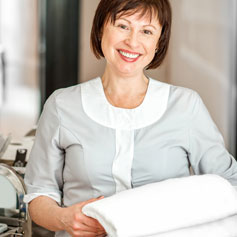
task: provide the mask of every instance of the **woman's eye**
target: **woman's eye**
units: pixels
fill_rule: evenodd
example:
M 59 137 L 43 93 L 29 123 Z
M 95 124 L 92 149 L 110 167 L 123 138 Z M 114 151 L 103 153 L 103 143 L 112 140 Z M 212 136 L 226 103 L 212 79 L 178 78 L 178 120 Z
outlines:
M 151 35 L 153 33 L 149 30 L 144 30 L 143 32 L 146 34 Z
M 124 29 L 125 29 L 125 30 L 129 28 L 125 25 L 119 24 L 121 25 L 118 25 L 119 28 Z

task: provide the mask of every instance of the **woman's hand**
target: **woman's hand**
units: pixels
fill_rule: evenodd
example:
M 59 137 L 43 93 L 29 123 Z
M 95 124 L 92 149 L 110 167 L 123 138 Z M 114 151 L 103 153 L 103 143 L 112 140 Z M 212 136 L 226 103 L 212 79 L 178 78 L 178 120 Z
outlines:
M 83 214 L 82 211 L 83 206 L 84 206 L 89 203 L 102 199 L 104 197 L 100 197 L 98 198 L 94 198 L 62 209 L 62 215 L 59 217 L 61 222 L 64 226 L 64 228 L 71 236 L 80 237 L 78 236 L 89 237 L 95 237 L 97 236 L 102 237 L 106 236 L 106 233 L 104 229 L 97 220 L 94 219 Z

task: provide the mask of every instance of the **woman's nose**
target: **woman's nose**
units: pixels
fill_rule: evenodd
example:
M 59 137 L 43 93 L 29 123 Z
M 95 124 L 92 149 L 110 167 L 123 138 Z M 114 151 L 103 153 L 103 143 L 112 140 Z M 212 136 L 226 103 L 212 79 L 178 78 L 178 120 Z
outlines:
M 128 45 L 132 48 L 137 48 L 139 45 L 139 40 L 138 33 L 134 31 L 131 31 L 127 36 L 126 40 L 125 40 L 127 45 Z

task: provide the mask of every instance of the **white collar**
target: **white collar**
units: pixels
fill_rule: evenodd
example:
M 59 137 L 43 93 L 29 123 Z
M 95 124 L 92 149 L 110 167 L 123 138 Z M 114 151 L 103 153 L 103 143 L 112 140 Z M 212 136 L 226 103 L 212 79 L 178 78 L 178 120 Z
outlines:
M 115 107 L 108 102 L 106 97 L 104 91 L 101 79 L 99 77 L 94 79 L 87 82 L 81 84 L 82 105 L 85 112 L 91 119 L 100 124 L 104 126 L 116 129 L 121 129 L 125 130 L 138 129 L 149 125 L 155 122 L 162 117 L 167 107 L 168 100 L 170 88 L 170 85 L 149 78 L 149 82 L 147 92 L 142 104 L 137 107 L 133 109 L 128 109 Z

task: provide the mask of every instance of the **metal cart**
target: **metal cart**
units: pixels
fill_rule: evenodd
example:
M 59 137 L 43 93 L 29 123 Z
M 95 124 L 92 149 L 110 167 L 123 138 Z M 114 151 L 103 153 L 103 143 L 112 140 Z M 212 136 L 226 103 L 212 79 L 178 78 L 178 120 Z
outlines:
M 13 168 L 5 164 L 1 163 L 0 164 L 0 176 L 4 177 L 11 183 L 14 188 L 16 192 L 16 208 L 12 209 L 1 207 L 0 210 L 0 223 L 3 223 L 8 225 L 8 229 L 4 233 L 0 234 L 0 237 L 12 237 L 19 236 L 30 237 L 31 235 L 31 220 L 28 213 L 28 209 L 27 205 L 23 202 L 23 198 L 26 192 L 26 191 L 23 179 L 20 174 L 16 172 Z M 0 193 L 5 191 L 1 189 L 1 183 L 0 186 Z

